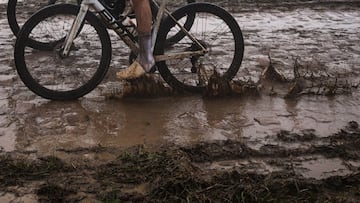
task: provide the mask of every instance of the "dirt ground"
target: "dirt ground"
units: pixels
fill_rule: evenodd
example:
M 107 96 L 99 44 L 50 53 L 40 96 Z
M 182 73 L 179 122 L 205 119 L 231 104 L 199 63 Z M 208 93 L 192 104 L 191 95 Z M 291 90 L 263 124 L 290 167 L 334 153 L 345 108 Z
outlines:
M 0 190 L 7 193 L 1 197 L 3 201 L 18 197 L 17 202 L 35 200 L 42 202 L 216 202 L 357 202 L 360 198 L 360 180 L 359 165 L 355 166 L 351 164 L 360 160 L 360 154 L 358 148 L 360 141 L 360 132 L 359 123 L 351 122 L 338 132 L 328 137 L 320 138 L 311 132 L 304 132 L 304 134 L 295 134 L 285 131 L 279 132 L 276 136 L 279 141 L 286 143 L 299 142 L 308 147 L 289 149 L 275 145 L 264 146 L 257 150 L 252 149 L 242 142 L 228 141 L 199 144 L 180 148 L 169 146 L 152 151 L 139 146 L 119 152 L 119 157 L 107 163 L 80 161 L 70 163 L 53 156 L 41 157 L 30 161 L 25 155 L 19 156 L 13 154 L 1 155 L 0 160 L 1 165 L 0 178 L 1 182 Z M 298 174 L 296 165 L 308 157 L 326 157 L 327 159 L 338 160 L 348 163 L 349 169 L 339 169 L 330 176 L 322 179 L 308 178 Z M 69 153 L 103 152 L 114 150 L 107 148 L 99 147 L 95 148 L 83 148 Z M 235 162 L 239 164 L 227 166 L 226 162 Z M 262 170 L 260 165 L 267 165 L 267 170 Z M 219 166 L 209 166 L 217 163 Z
M 278 1 L 276 5 L 263 1 L 259 4 L 248 1 L 240 6 L 227 3 L 221 4 L 232 11 L 242 28 L 245 39 L 245 57 L 237 78 L 223 89 L 211 89 L 204 95 L 197 96 L 179 95 L 165 89 L 168 98 L 137 99 L 128 101 L 116 97 L 116 93 L 109 87 L 116 84 L 109 75 L 99 89 L 80 101 L 64 103 L 46 101 L 32 94 L 17 77 L 12 56 L 14 37 L 7 26 L 4 4 L 0 6 L 0 44 L 1 48 L 0 61 L 0 202 L 205 202 L 360 202 L 360 196 L 360 99 L 359 85 L 360 65 L 360 28 L 359 1 L 338 1 L 334 3 L 314 1 Z M 121 52 L 121 45 L 114 45 L 114 54 L 110 73 L 114 73 L 119 63 L 127 61 L 127 53 Z M 140 84 L 130 84 L 129 96 L 141 96 Z M 98 95 L 106 87 L 111 95 Z M 214 83 L 223 84 L 215 78 Z

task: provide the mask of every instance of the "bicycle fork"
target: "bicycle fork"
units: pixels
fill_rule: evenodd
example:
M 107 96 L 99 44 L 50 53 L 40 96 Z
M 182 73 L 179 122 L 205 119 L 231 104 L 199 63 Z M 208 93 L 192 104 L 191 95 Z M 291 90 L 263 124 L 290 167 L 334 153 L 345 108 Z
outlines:
M 71 48 L 72 43 L 80 29 L 81 26 L 85 18 L 86 14 L 89 9 L 89 5 L 91 1 L 92 0 L 86 0 L 82 1 L 80 9 L 78 14 L 76 18 L 73 23 L 69 33 L 68 34 L 65 39 L 64 46 L 62 51 L 61 56 L 64 57 L 68 56 Z

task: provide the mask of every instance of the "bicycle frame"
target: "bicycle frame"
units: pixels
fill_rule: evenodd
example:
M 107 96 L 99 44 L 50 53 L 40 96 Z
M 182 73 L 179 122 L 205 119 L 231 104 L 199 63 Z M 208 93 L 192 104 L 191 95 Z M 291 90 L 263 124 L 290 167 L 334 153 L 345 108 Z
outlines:
M 83 0 L 81 4 L 79 12 L 71 27 L 70 31 L 66 37 L 62 53 L 61 53 L 63 57 L 68 56 L 74 39 L 81 28 L 87 12 L 91 9 L 98 13 L 100 17 L 110 28 L 114 30 L 117 34 L 132 51 L 138 56 L 139 48 L 136 42 L 135 38 L 129 30 L 123 25 L 121 21 L 117 21 L 115 17 L 105 8 L 99 0 Z M 156 62 L 168 60 L 173 59 L 185 58 L 193 56 L 203 55 L 207 53 L 207 51 L 201 43 L 193 36 L 179 23 L 175 21 L 177 26 L 195 43 L 202 49 L 198 51 L 189 51 L 177 53 L 168 54 L 164 55 L 158 55 L 154 56 Z M 153 46 L 155 46 L 156 38 L 158 30 L 160 26 L 161 20 L 165 13 L 169 16 L 174 20 L 175 20 L 168 10 L 167 11 L 165 7 L 167 2 L 163 0 L 160 6 L 156 4 L 159 8 L 158 14 L 155 20 L 154 27 L 152 35 L 153 35 Z

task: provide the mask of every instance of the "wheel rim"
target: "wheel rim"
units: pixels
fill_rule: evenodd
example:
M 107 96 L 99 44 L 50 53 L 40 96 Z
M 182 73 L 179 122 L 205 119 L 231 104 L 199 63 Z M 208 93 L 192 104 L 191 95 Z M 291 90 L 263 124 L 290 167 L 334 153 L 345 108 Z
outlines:
M 102 45 L 97 32 L 95 28 L 85 22 L 80 32 L 74 42 L 72 46 L 70 54 L 65 58 L 60 56 L 60 52 L 63 44 L 62 42 L 71 26 L 75 17 L 74 15 L 62 15 L 52 16 L 42 21 L 33 28 L 29 34 L 28 37 L 44 44 L 53 44 L 53 49 L 49 51 L 36 50 L 28 46 L 24 46 L 24 60 L 27 72 L 34 82 L 38 84 L 40 88 L 45 88 L 45 91 L 63 93 L 74 91 L 88 84 L 96 74 L 101 63 L 102 55 Z
M 197 12 L 198 11 L 203 11 L 194 9 L 191 11 L 184 9 L 188 15 L 193 15 L 196 11 L 196 15 L 195 20 L 189 32 L 193 34 L 207 49 L 208 53 L 204 56 L 195 57 L 184 59 L 177 59 L 159 63 L 159 70 L 165 77 L 164 79 L 171 83 L 177 83 L 169 85 L 176 86 L 180 86 L 185 89 L 192 91 L 196 90 L 201 91 L 205 88 L 210 77 L 214 74 L 214 70 L 228 80 L 232 78 L 240 65 L 242 58 L 242 54 L 237 53 L 242 46 L 242 53 L 243 51 L 243 42 L 242 37 L 235 36 L 235 31 L 231 30 L 230 26 L 215 12 L 208 12 L 212 10 L 206 10 L 206 12 Z M 174 52 L 194 50 L 194 44 L 188 37 L 184 37 L 181 41 L 169 47 L 163 45 L 165 54 Z M 161 37 L 165 38 L 179 32 L 179 28 L 173 25 L 166 32 L 168 33 Z M 186 21 L 186 17 L 185 12 L 175 17 L 182 24 Z M 242 45 L 235 44 L 236 39 L 242 41 Z M 195 64 L 200 64 L 200 68 L 193 68 Z M 240 62 L 235 61 L 240 59 Z M 230 69 L 232 66 L 236 67 Z

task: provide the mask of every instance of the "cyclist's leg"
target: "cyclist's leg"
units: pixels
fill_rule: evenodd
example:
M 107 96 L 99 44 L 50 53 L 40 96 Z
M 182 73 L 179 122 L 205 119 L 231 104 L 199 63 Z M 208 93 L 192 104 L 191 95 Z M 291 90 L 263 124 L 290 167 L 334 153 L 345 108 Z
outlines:
M 141 33 L 151 33 L 152 17 L 152 15 L 150 7 L 149 0 L 133 0 L 133 8 L 134 8 L 137 21 L 137 31 Z
M 152 52 L 151 31 L 152 19 L 152 15 L 149 2 L 148 0 L 133 0 L 133 4 L 135 12 L 137 23 L 138 40 L 140 51 L 137 61 L 132 64 L 126 69 L 117 73 L 117 76 L 122 79 L 130 79 L 142 76 L 146 72 L 150 72 L 152 67 L 154 66 L 155 62 Z

